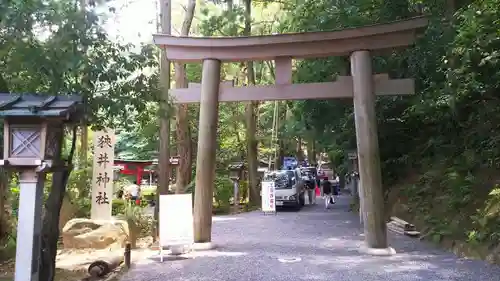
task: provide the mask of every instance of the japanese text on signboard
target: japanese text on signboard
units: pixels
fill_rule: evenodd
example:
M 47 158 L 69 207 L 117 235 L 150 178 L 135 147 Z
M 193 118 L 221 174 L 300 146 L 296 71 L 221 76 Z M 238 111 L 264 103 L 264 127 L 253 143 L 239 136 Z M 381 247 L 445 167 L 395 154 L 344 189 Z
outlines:
M 274 193 L 274 186 L 270 186 L 269 189 L 269 203 L 270 205 L 274 205 L 275 204 L 274 199 L 275 201 L 274 195 L 275 191 Z
M 110 176 L 106 170 L 107 167 L 111 165 L 109 161 L 110 159 L 107 150 L 113 147 L 111 138 L 108 133 L 97 137 L 97 142 L 96 147 L 99 150 L 96 150 L 97 158 L 96 164 L 97 162 L 99 170 L 104 171 L 105 172 L 99 172 L 96 178 L 96 186 L 102 188 L 102 190 L 107 190 L 106 186 L 110 184 Z M 99 191 L 95 199 L 97 204 L 109 204 L 109 200 L 108 195 L 106 191 Z
M 113 131 L 108 129 L 104 131 L 99 131 L 94 133 L 94 152 L 93 173 L 92 208 L 91 217 L 97 219 L 107 219 L 111 217 L 111 207 L 113 184 L 114 145 L 115 136 Z

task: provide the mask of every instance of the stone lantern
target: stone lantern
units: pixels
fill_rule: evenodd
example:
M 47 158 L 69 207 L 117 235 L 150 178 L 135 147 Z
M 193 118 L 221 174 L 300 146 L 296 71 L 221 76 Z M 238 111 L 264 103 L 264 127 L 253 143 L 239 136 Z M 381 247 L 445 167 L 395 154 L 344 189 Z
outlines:
M 239 195 L 239 183 L 243 175 L 243 171 L 245 167 L 245 166 L 243 162 L 236 162 L 234 163 L 233 163 L 228 166 L 229 174 L 230 179 L 233 181 L 234 189 L 233 188 L 234 203 L 234 207 L 236 211 L 238 208 L 240 196 Z
M 38 168 L 42 165 L 50 169 L 66 166 L 67 163 L 60 158 L 62 148 L 64 135 L 64 128 L 66 124 L 78 122 L 80 117 L 82 101 L 81 97 L 77 96 L 50 96 L 0 94 L 0 117 L 4 117 L 4 143 L 3 160 L 0 161 L 0 165 L 10 168 L 25 170 L 30 170 Z
M 3 158 L 0 162 L 0 166 L 5 168 L 19 171 L 20 194 L 18 216 L 18 225 L 17 236 L 18 241 L 23 241 L 16 245 L 15 281 L 38 281 L 39 277 L 38 267 L 40 262 L 39 257 L 41 241 L 41 228 L 44 178 L 46 172 L 67 168 L 69 163 L 61 158 L 65 125 L 70 124 L 76 125 L 82 116 L 82 98 L 76 95 L 66 96 L 55 96 L 4 94 L 0 94 L 0 115 L 4 120 L 4 144 Z
M 229 165 L 228 168 L 230 173 L 229 175 L 230 179 L 238 181 L 242 178 L 242 176 L 244 168 L 244 163 L 240 162 L 236 162 Z

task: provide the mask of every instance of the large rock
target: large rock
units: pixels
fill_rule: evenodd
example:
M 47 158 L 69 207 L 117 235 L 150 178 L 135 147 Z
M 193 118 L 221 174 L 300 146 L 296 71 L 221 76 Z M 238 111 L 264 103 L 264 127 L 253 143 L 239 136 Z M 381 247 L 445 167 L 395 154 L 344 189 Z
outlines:
M 116 246 L 120 247 L 124 247 L 126 242 L 128 241 L 128 226 L 126 221 L 118 220 L 112 220 L 108 221 L 100 220 L 94 220 L 82 218 L 75 218 L 67 222 L 62 231 L 62 235 L 64 248 L 80 249 L 84 248 L 103 249 Z

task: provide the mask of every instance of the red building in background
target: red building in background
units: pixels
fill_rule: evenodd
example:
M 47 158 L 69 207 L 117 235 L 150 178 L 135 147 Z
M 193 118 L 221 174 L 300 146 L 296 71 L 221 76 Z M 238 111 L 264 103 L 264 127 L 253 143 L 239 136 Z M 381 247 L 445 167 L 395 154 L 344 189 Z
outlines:
M 158 160 L 134 160 L 114 159 L 114 169 L 118 171 L 121 175 L 130 175 L 134 176 L 139 185 L 144 179 L 152 183 L 156 183 L 157 175 L 156 168 L 158 164 Z M 172 167 L 173 172 L 175 168 L 179 163 L 179 156 L 175 156 L 170 158 L 170 164 Z

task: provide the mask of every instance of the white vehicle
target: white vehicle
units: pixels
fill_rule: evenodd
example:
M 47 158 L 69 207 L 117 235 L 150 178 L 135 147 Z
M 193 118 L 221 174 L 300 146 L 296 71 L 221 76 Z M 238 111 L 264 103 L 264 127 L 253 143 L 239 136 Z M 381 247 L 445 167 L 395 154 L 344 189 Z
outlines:
M 317 169 L 318 177 L 320 179 L 324 180 L 328 180 L 333 184 L 338 184 L 338 180 L 337 182 L 336 180 L 333 169 L 332 170 L 331 163 L 329 162 L 320 162 Z
M 284 170 L 274 171 L 267 173 L 264 177 L 264 181 L 270 181 L 274 180 L 275 184 L 275 197 L 276 207 L 292 207 L 298 210 L 305 204 L 304 184 L 300 174 L 299 168 L 294 170 Z

